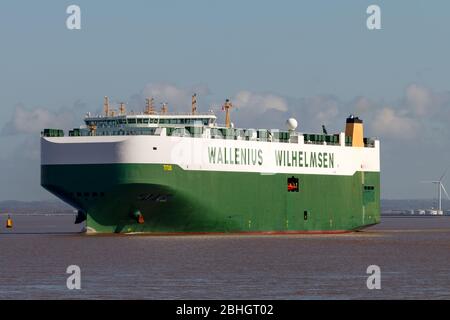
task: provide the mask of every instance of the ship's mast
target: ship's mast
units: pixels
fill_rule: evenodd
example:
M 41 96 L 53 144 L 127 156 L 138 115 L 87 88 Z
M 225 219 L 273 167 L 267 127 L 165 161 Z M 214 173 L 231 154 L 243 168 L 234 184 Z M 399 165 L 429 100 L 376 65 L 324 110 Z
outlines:
M 192 115 L 195 115 L 197 108 L 197 98 L 196 100 L 197 95 L 195 93 L 192 97 Z
M 109 106 L 109 99 L 106 95 L 104 98 L 104 110 L 105 116 L 109 116 L 110 111 Z
M 122 115 L 126 114 L 126 110 L 125 103 L 121 102 L 120 105 L 119 111 L 120 115 Z
M 161 114 L 167 114 L 168 108 L 168 104 L 166 103 L 162 103 Z
M 147 98 L 146 101 L 146 106 L 145 111 L 144 113 L 148 115 L 153 114 L 155 114 L 154 105 L 154 99 L 152 98 Z
M 222 109 L 226 111 L 226 115 L 225 124 L 227 128 L 230 128 L 231 126 L 230 114 L 230 110 L 233 106 L 229 99 L 226 99 L 226 101 L 222 108 Z

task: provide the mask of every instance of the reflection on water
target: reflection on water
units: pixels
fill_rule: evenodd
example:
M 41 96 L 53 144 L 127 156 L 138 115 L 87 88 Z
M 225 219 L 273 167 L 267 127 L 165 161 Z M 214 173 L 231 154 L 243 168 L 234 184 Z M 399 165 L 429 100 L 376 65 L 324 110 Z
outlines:
M 89 236 L 77 233 L 81 227 L 73 225 L 74 216 L 14 216 L 14 234 L 5 229 L 6 216 L 0 214 L 0 299 L 16 298 L 37 299 L 53 298 L 156 299 L 378 299 L 394 298 L 406 299 L 450 298 L 450 217 L 421 217 L 383 218 L 381 224 L 361 232 L 341 235 L 230 236 Z M 73 264 L 80 266 L 82 274 L 82 289 L 70 291 L 66 287 L 66 267 Z M 366 286 L 366 268 L 374 264 L 380 266 L 382 290 L 368 290 Z

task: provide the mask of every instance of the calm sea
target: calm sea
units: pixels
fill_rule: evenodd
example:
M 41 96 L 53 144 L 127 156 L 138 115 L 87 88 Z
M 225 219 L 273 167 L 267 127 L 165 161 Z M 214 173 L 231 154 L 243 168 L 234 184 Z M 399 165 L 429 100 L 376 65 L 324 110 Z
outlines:
M 361 232 L 343 235 L 227 236 L 90 236 L 78 233 L 81 227 L 73 225 L 74 216 L 14 216 L 15 229 L 11 231 L 5 229 L 6 216 L 0 214 L 0 299 L 221 299 L 450 299 L 450 217 L 384 217 L 381 224 Z M 68 290 L 66 286 L 66 268 L 70 265 L 78 265 L 81 269 L 81 290 Z M 369 265 L 378 265 L 381 270 L 381 290 L 368 290 L 366 284 L 367 277 L 366 270 Z

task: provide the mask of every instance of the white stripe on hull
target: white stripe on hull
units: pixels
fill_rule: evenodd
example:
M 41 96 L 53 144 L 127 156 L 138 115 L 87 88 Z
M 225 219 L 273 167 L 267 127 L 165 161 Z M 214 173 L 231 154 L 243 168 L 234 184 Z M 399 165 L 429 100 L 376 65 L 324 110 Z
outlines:
M 375 141 L 375 147 L 370 148 L 347 147 L 343 146 L 294 143 L 264 142 L 255 141 L 163 136 L 110 136 L 41 138 L 41 165 L 76 164 L 117 164 L 122 163 L 145 164 L 175 164 L 186 170 L 226 171 L 235 172 L 257 172 L 265 174 L 278 173 L 340 175 L 352 175 L 357 171 L 380 172 L 379 151 L 379 141 Z M 261 152 L 262 161 L 240 161 L 244 164 L 231 164 L 236 158 L 234 152 L 237 148 L 236 154 L 246 149 L 252 152 Z M 328 166 L 306 167 L 308 156 L 313 154 L 332 155 L 333 162 L 328 161 Z M 220 162 L 212 163 L 209 152 L 213 148 L 229 154 Z M 299 167 L 299 160 L 292 164 L 292 153 L 305 155 L 303 167 Z M 277 151 L 285 156 L 284 163 L 277 165 L 276 156 Z

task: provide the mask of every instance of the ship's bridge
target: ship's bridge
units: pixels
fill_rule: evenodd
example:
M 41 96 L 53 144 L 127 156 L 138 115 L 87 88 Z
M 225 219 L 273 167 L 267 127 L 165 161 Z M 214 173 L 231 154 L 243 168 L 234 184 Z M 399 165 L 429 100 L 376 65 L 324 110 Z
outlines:
M 153 115 L 141 114 L 131 114 L 112 116 L 90 116 L 89 114 L 84 118 L 85 126 L 80 129 L 83 133 L 93 135 L 128 135 L 151 134 L 159 127 L 178 128 L 183 127 L 200 126 L 215 127 L 217 118 L 212 112 L 207 114 L 157 114 Z

